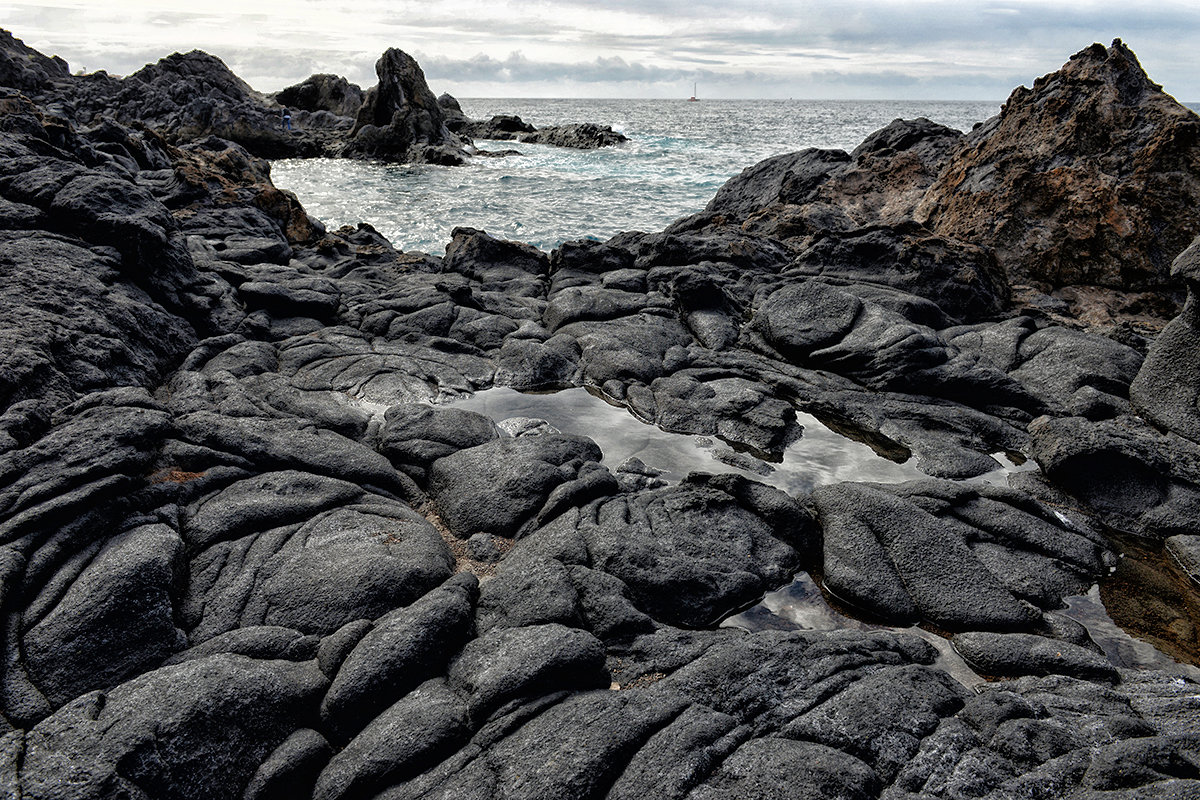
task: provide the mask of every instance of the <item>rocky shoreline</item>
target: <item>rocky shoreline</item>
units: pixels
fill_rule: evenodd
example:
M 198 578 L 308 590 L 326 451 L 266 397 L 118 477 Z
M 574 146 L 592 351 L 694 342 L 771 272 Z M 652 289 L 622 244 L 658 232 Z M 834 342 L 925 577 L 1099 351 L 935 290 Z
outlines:
M 772 158 L 731 179 L 703 212 L 661 231 L 566 244 L 551 253 L 458 228 L 442 257 L 400 253 L 366 224 L 329 231 L 270 181 L 269 157 L 325 152 L 337 140 L 357 154 L 453 163 L 442 108 L 400 51 L 388 51 L 352 122 L 353 87 L 322 78 L 304 92 L 317 106 L 289 139 L 236 75 L 216 80 L 210 55 L 175 55 L 128 78 L 81 76 L 3 33 L 0 48 L 0 602 L 4 623 L 0 700 L 0 788 L 14 798 L 835 798 L 1200 798 L 1200 684 L 1180 673 L 1115 665 L 1062 607 L 1119 568 L 1151 573 L 1121 554 L 1128 535 L 1168 560 L 1132 597 L 1163 648 L 1192 665 L 1200 659 L 1195 578 L 1200 572 L 1200 430 L 1195 353 L 1200 221 L 1200 120 L 1151 83 L 1124 44 L 1088 47 L 967 135 L 921 120 L 891 123 L 852 152 L 809 150 Z M 912 458 L 927 478 L 900 484 L 841 482 L 793 495 L 742 475 L 694 473 L 670 482 L 641 462 L 608 468 L 595 441 L 522 418 L 501 420 L 438 402 L 499 386 L 525 391 L 585 387 L 665 430 L 714 437 L 745 458 L 771 461 L 802 436 L 801 411 L 897 460 Z M 876 628 L 749 631 L 717 625 L 802 572 Z M 935 647 L 903 625 L 939 634 L 987 681 L 969 689 L 944 670 Z M 995 452 L 1037 461 L 1000 488 L 967 480 L 996 468 Z

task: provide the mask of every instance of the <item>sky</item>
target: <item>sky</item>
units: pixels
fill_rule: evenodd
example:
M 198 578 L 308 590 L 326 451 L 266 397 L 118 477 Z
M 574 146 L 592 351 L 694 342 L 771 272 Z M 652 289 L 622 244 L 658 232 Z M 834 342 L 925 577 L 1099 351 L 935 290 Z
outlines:
M 0 24 L 28 45 L 68 60 L 73 71 L 105 70 L 122 76 L 173 52 L 200 49 L 218 56 L 258 91 L 275 91 L 317 72 L 341 74 L 364 87 L 375 84 L 374 63 L 385 48 L 398 46 L 418 59 L 434 92 L 466 97 L 558 97 L 679 98 L 696 92 L 702 98 L 772 98 L 934 100 L 1004 100 L 1013 88 L 1059 68 L 1075 51 L 1120 37 L 1134 50 L 1149 76 L 1182 102 L 1200 102 L 1200 3 L 1129 0 L 907 0 L 554 0 L 420 0 L 298 0 L 171 2 L 143 0 L 0 2 Z

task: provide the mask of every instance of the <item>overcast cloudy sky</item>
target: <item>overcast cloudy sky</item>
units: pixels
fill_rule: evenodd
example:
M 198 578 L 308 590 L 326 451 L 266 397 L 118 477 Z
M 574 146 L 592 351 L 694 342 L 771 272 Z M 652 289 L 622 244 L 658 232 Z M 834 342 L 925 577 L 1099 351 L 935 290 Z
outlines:
M 433 89 L 467 97 L 674 97 L 689 95 L 696 81 L 701 97 L 1003 100 L 1014 87 L 1058 68 L 1070 55 L 1093 42 L 1124 38 L 1152 77 L 1181 101 L 1200 101 L 1200 0 L 1145 2 L 1141 0 L 909 0 L 793 0 L 489 0 L 423 0 L 414 3 L 389 0 L 207 0 L 185 3 L 142 0 L 0 2 L 0 24 L 32 47 L 67 59 L 73 68 L 126 74 L 171 52 L 199 48 L 219 56 L 255 88 L 272 92 L 316 72 L 334 72 L 365 86 L 375 83 L 373 64 L 385 47 L 398 46 L 418 58 Z

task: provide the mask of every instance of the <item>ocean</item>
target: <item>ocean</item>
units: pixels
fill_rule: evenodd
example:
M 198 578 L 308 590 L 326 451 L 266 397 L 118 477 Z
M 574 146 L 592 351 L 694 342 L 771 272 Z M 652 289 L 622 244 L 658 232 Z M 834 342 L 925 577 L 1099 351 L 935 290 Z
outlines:
M 700 211 L 725 181 L 768 156 L 814 147 L 852 150 L 868 135 L 897 118 L 923 117 L 965 131 L 999 111 L 999 102 L 752 100 L 651 100 L 459 99 L 469 117 L 485 119 L 495 114 L 515 114 L 538 127 L 575 122 L 596 122 L 624 133 L 632 141 L 619 147 L 589 151 L 507 142 L 476 142 L 484 149 L 517 149 L 523 155 L 500 158 L 477 158 L 465 167 L 389 164 L 325 159 L 274 161 L 271 174 L 276 185 L 295 192 L 308 212 L 332 228 L 365 220 L 401 249 L 441 255 L 454 227 L 466 226 L 548 250 L 574 239 L 604 240 L 624 230 L 659 231 L 678 218 Z

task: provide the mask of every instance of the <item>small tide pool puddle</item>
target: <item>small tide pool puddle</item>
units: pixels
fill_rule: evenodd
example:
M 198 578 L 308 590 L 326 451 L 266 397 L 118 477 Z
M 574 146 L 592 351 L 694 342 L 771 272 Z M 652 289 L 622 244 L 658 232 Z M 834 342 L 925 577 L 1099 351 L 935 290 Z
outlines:
M 784 451 L 782 462 L 769 464 L 713 438 L 668 432 L 639 420 L 628 411 L 581 387 L 549 393 L 523 393 L 499 386 L 451 401 L 454 406 L 486 415 L 497 421 L 519 417 L 543 420 L 563 433 L 588 436 L 603 450 L 603 464 L 614 470 L 631 456 L 665 472 L 661 477 L 674 482 L 694 471 L 742 474 L 796 495 L 805 495 L 817 486 L 848 481 L 895 483 L 925 478 L 912 459 L 902 464 L 886 459 L 866 444 L 840 435 L 809 414 L 797 413 L 804 434 Z M 1169 581 L 1169 565 L 1134 543 L 1113 543 L 1128 554 L 1116 571 L 1084 596 L 1068 598 L 1063 614 L 1083 624 L 1093 640 L 1118 667 L 1157 669 L 1200 680 L 1196 619 L 1200 619 L 1200 603 L 1191 591 L 1148 591 Z M 946 638 L 918 627 L 899 628 L 865 620 L 829 601 L 814 580 L 802 571 L 791 584 L 765 596 L 757 605 L 726 618 L 720 625 L 752 630 L 777 629 L 826 630 L 848 629 L 905 631 L 925 638 L 939 650 L 938 665 L 968 687 L 984 681 L 957 654 Z M 1006 485 L 1009 474 L 1038 467 L 1031 460 L 1019 465 L 997 452 L 997 469 L 967 482 Z
M 848 481 L 895 483 L 928 477 L 910 460 L 904 463 L 889 461 L 865 444 L 844 437 L 822 424 L 816 417 L 803 413 L 796 414 L 804 434 L 784 451 L 781 463 L 768 463 L 743 452 L 736 452 L 718 438 L 672 433 L 637 419 L 622 406 L 613 405 L 582 387 L 547 393 L 522 393 L 506 387 L 496 387 L 453 401 L 453 406 L 486 415 L 497 421 L 515 417 L 541 418 L 563 433 L 588 436 L 603 450 L 603 463 L 612 470 L 632 456 L 650 466 L 666 471 L 662 477 L 674 482 L 694 471 L 714 473 L 738 473 L 794 494 L 805 494 L 820 485 Z M 996 472 L 980 478 L 994 477 L 1006 471 L 998 460 Z

